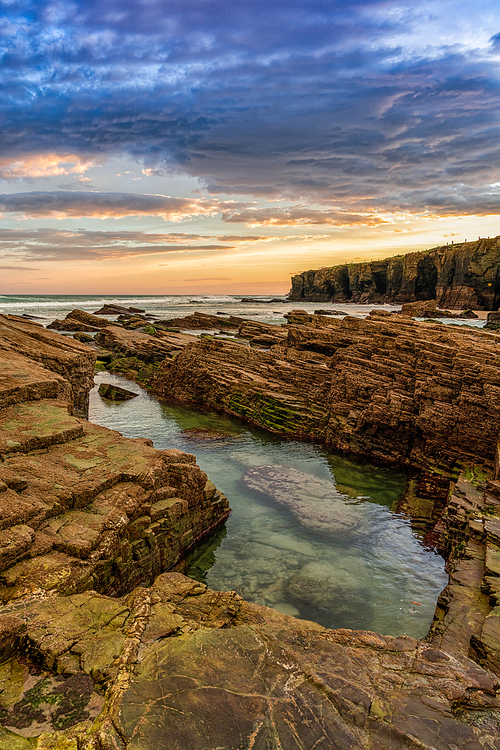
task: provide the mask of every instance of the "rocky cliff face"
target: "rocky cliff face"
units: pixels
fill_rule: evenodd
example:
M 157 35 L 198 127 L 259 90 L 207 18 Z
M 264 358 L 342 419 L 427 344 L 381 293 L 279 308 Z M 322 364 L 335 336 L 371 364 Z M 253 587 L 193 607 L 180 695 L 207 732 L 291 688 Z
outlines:
M 291 301 L 302 301 L 367 303 L 371 302 L 400 303 L 422 300 L 436 299 L 439 307 L 453 309 L 497 310 L 500 305 L 500 237 L 438 247 L 431 250 L 399 256 L 380 261 L 344 265 L 312 271 L 307 271 L 292 278 L 292 287 L 289 297 Z

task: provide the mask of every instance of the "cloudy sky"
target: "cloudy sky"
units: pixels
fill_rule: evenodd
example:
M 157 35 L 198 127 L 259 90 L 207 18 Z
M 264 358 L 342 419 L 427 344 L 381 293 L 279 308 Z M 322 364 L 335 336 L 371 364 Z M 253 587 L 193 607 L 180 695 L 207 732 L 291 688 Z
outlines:
M 292 273 L 347 261 L 378 258 L 453 241 L 500 234 L 500 5 L 495 0 L 221 0 L 0 0 L 1 90 L 0 109 L 0 293 L 285 293 Z

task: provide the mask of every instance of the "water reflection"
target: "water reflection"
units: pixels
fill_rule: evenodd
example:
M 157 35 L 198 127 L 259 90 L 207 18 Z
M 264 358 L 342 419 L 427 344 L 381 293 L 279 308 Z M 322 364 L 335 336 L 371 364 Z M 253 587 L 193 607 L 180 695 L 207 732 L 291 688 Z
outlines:
M 439 592 L 447 582 L 442 558 L 419 542 L 424 528 L 415 533 L 409 519 L 396 511 L 408 483 L 404 473 L 328 453 L 316 445 L 278 438 L 216 414 L 202 414 L 161 404 L 137 386 L 125 382 L 126 386 L 140 393 L 139 398 L 120 403 L 102 401 L 95 389 L 91 395 L 91 420 L 131 437 L 150 437 L 157 448 L 176 448 L 196 454 L 198 463 L 228 498 L 233 511 L 224 527 L 190 553 L 185 563 L 188 574 L 219 590 L 237 590 L 245 599 L 333 627 L 350 627 L 423 637 L 428 628 Z M 124 383 L 120 377 L 101 372 L 96 381 Z M 195 431 L 200 428 L 213 431 L 211 435 Z

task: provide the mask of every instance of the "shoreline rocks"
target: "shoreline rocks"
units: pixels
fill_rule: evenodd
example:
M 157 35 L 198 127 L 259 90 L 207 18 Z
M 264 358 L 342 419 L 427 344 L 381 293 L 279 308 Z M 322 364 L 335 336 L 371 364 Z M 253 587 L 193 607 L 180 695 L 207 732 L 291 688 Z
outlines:
M 130 440 L 75 415 L 76 405 L 82 403 L 81 391 L 73 388 L 69 380 L 32 360 L 34 348 L 44 364 L 59 370 L 74 367 L 82 385 L 93 386 L 94 353 L 79 344 L 44 329 L 0 316 L 0 404 L 2 408 L 0 426 L 0 597 L 4 602 L 26 596 L 30 591 L 55 589 L 65 594 L 82 592 L 90 588 L 116 596 L 172 567 L 196 540 L 227 519 L 229 504 L 197 466 L 194 456 L 178 451 L 156 451 L 148 439 Z
M 248 405 L 247 419 L 273 416 L 274 429 L 296 428 L 298 414 L 322 427 L 320 416 L 335 413 L 339 383 L 347 383 L 346 398 L 351 410 L 363 402 L 368 413 L 379 411 L 380 426 L 392 415 L 393 446 L 402 439 L 397 426 L 409 415 L 426 436 L 418 455 L 443 462 L 442 482 L 446 483 L 452 455 L 477 463 L 462 472 L 435 530 L 449 554 L 450 583 L 439 599 L 432 629 L 424 641 L 346 629 L 330 630 L 242 600 L 235 592 L 216 592 L 176 572 L 165 572 L 195 540 L 227 516 L 228 503 L 196 465 L 194 456 L 176 451 L 155 451 L 147 437 L 130 441 L 75 414 L 85 410 L 84 390 L 91 382 L 95 353 L 88 347 L 34 325 L 0 315 L 0 577 L 3 605 L 0 609 L 0 750 L 214 750 L 221 747 L 337 748 L 343 750 L 394 748 L 500 750 L 500 456 L 495 428 L 498 335 L 479 332 L 444 332 L 437 326 L 375 317 L 369 321 L 332 321 L 331 331 L 322 321 L 290 326 L 286 338 L 266 352 L 245 346 L 206 340 L 188 344 L 166 367 L 176 388 L 185 388 L 187 360 L 201 403 L 215 383 L 217 395 L 231 392 L 234 404 Z M 299 603 L 304 587 L 317 590 L 319 609 L 324 595 L 353 607 L 348 559 L 339 575 L 328 575 L 311 559 L 291 576 L 288 593 Z M 275 466 L 261 477 L 248 474 L 257 492 L 268 492 L 307 519 L 300 475 L 294 496 L 284 498 Z M 457 439 L 443 456 L 443 445 L 454 410 L 471 422 L 471 407 L 477 409 L 476 423 L 462 439 L 474 441 L 478 429 L 487 437 L 478 449 Z M 322 483 L 307 490 L 321 522 L 328 524 Z M 411 384 L 415 411 L 391 407 Z M 359 415 L 348 423 L 360 444 Z M 235 398 L 234 383 L 248 389 L 246 398 Z M 497 473 L 486 475 L 476 464 L 481 460 Z M 377 376 L 380 391 L 370 385 Z M 430 450 L 439 443 L 439 456 Z
M 347 316 L 343 320 L 300 312 L 300 323 L 274 327 L 278 342 L 266 351 L 227 341 L 209 339 L 197 340 L 182 349 L 173 360 L 163 360 L 153 386 L 159 398 L 203 409 L 212 409 L 233 415 L 276 434 L 319 441 L 330 447 L 385 462 L 406 464 L 427 472 L 428 492 L 445 491 L 459 461 L 465 460 L 492 467 L 497 436 L 500 429 L 500 372 L 499 335 L 478 329 L 451 327 L 416 321 L 397 315 L 374 315 L 365 320 Z

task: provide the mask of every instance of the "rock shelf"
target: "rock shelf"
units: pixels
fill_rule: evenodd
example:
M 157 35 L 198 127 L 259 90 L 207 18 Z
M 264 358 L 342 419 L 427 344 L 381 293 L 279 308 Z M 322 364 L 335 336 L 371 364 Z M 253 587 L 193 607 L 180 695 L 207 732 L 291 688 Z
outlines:
M 233 592 L 215 592 L 177 572 L 165 572 L 196 539 L 227 516 L 228 503 L 187 453 L 154 450 L 148 438 L 129 440 L 84 419 L 95 354 L 90 347 L 18 319 L 0 316 L 0 598 L 0 750 L 193 750 L 285 748 L 289 750 L 418 750 L 500 750 L 500 507 L 497 334 L 443 331 L 441 327 L 375 316 L 368 321 L 314 319 L 280 332 L 268 351 L 209 339 L 184 344 L 173 360 L 168 351 L 160 369 L 162 387 L 188 403 L 225 409 L 283 434 L 336 439 L 348 449 L 431 467 L 441 462 L 443 487 L 459 460 L 463 465 L 435 531 L 449 556 L 450 583 L 439 598 L 431 631 L 423 641 L 354 630 L 331 630 L 246 602 Z M 297 471 L 295 492 L 282 494 L 279 467 L 267 467 L 265 472 L 248 471 L 246 479 L 258 493 L 263 488 L 309 523 Z M 320 480 L 310 491 L 318 524 L 353 522 L 336 514 L 335 496 L 327 503 Z M 137 355 L 158 357 L 157 338 L 148 356 L 148 334 L 126 331 Z

